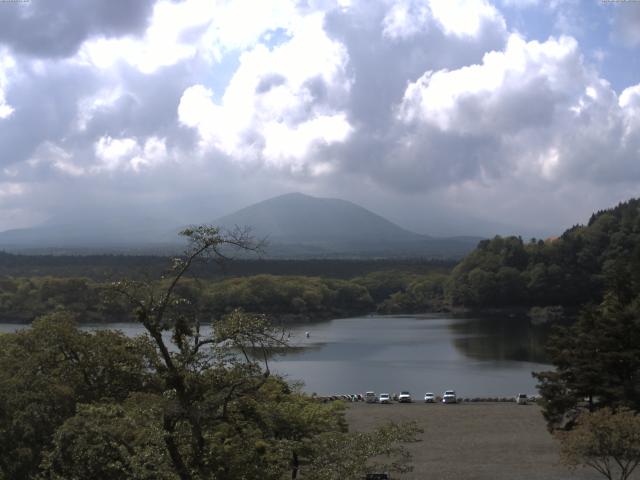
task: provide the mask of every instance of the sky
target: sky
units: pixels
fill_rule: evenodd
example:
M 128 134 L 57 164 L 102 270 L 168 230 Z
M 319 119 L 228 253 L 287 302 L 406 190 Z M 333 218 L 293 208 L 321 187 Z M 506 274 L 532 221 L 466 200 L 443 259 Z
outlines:
M 351 200 L 417 232 L 438 235 L 511 233 L 550 235 L 588 220 L 590 213 L 640 194 L 640 2 L 588 0 L 115 0 L 0 0 L 0 230 L 50 223 L 82 222 L 97 218 L 152 219 L 170 225 L 210 221 L 252 203 L 292 191 Z

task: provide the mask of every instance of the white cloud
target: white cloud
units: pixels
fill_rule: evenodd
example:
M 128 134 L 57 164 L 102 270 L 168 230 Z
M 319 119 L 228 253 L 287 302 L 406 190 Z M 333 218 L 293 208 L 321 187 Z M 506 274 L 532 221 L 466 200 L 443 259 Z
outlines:
M 104 171 L 113 171 L 121 169 L 125 170 L 129 169 L 137 172 L 146 167 L 150 167 L 163 162 L 167 159 L 167 152 L 165 140 L 155 137 L 148 137 L 142 146 L 136 138 L 113 138 L 109 136 L 103 136 L 95 143 L 94 148 L 96 157 L 100 162 L 91 168 L 92 173 L 96 173 Z
M 629 181 L 630 175 L 640 180 L 640 167 L 636 160 L 640 145 L 640 86 L 628 88 L 618 97 L 607 81 L 600 78 L 595 70 L 584 62 L 576 41 L 571 37 L 551 38 L 543 43 L 528 41 L 513 33 L 504 51 L 490 52 L 485 55 L 482 63 L 448 71 L 427 72 L 418 80 L 409 84 L 397 111 L 397 120 L 414 131 L 406 136 L 402 148 L 394 150 L 396 156 L 421 158 L 414 148 L 423 149 L 429 163 L 428 147 L 445 139 L 457 138 L 457 143 L 467 142 L 474 147 L 468 149 L 466 158 L 449 154 L 449 168 L 454 172 L 475 172 L 472 177 L 487 184 L 498 184 L 500 178 L 525 178 L 532 185 L 542 181 L 565 182 L 577 178 L 587 178 L 594 182 Z
M 265 32 L 280 29 L 287 30 L 296 17 L 295 4 L 292 0 L 274 0 L 267 2 L 256 2 L 252 0 L 225 0 L 214 2 L 210 0 L 189 0 L 178 2 L 167 0 L 160 0 L 155 6 L 152 18 L 144 36 L 139 40 L 131 37 L 113 38 L 99 38 L 87 41 L 80 50 L 77 60 L 103 69 L 110 68 L 119 61 L 124 61 L 134 66 L 144 73 L 152 73 L 162 67 L 171 65 L 198 55 L 209 60 L 219 59 L 227 51 L 236 49 L 240 50 L 254 45 Z
M 416 81 L 409 84 L 405 92 L 398 114 L 399 119 L 407 123 L 417 120 L 421 120 L 432 124 L 445 131 L 451 129 L 468 132 L 494 128 L 496 118 L 477 118 L 464 109 L 459 107 L 472 100 L 477 101 L 484 114 L 502 100 L 504 93 L 511 91 L 525 95 L 530 94 L 524 86 L 534 82 L 543 82 L 553 91 L 563 92 L 573 90 L 580 79 L 574 77 L 574 73 L 579 66 L 580 59 L 575 40 L 569 37 L 563 37 L 542 43 L 534 41 L 528 42 L 516 34 L 512 34 L 509 39 L 505 51 L 486 53 L 481 64 L 473 65 L 452 71 L 444 70 L 435 72 L 429 71 Z
M 502 31 L 506 31 L 506 25 L 503 17 L 495 7 L 485 0 L 395 0 L 382 20 L 383 34 L 390 38 L 404 38 L 413 36 L 430 28 L 430 24 L 439 28 L 446 34 L 461 37 L 477 37 L 485 24 L 491 24 L 492 28 Z
M 271 49 L 261 44 L 243 54 L 240 59 L 240 66 L 232 78 L 219 103 L 214 100 L 212 91 L 201 85 L 195 85 L 185 90 L 178 109 L 180 123 L 198 130 L 203 148 L 217 148 L 237 161 L 263 160 L 269 165 L 297 169 L 304 165 L 307 155 L 314 146 L 344 141 L 352 130 L 343 111 L 339 109 L 350 89 L 351 81 L 346 72 L 348 57 L 343 45 L 329 38 L 323 28 L 323 15 L 314 14 L 301 19 L 292 29 L 291 40 Z
M 6 50 L 4 51 L 0 51 L 0 120 L 7 118 L 14 112 L 14 108 L 6 102 L 5 93 L 9 80 L 9 76 L 15 68 L 16 66 L 15 60 L 10 56 Z
M 640 83 L 634 86 L 626 88 L 619 96 L 619 105 L 624 114 L 625 122 L 625 138 L 636 138 L 640 142 Z M 640 147 L 637 153 L 640 157 Z
M 485 0 L 429 0 L 429 5 L 433 16 L 442 27 L 446 33 L 453 34 L 459 36 L 477 36 L 481 29 L 483 23 L 488 22 L 499 25 L 502 30 L 506 29 L 505 21 L 502 16 L 495 7 Z
M 130 163 L 131 167 L 134 171 L 140 171 L 141 169 L 151 167 L 162 163 L 167 160 L 168 156 L 166 145 L 166 140 L 153 136 L 145 141 L 144 146 L 139 154 L 131 159 Z
M 431 18 L 431 12 L 426 2 L 417 2 L 410 0 L 399 0 L 394 3 L 386 14 L 382 23 L 384 35 L 390 38 L 404 38 L 412 36 L 427 29 L 428 22 Z

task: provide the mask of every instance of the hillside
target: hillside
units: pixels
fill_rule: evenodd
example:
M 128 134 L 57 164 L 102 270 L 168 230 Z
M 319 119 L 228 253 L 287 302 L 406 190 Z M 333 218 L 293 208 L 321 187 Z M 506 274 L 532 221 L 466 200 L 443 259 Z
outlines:
M 561 305 L 574 307 L 588 303 L 600 303 L 606 290 L 614 290 L 628 300 L 637 296 L 640 291 L 640 199 L 632 199 L 613 208 L 600 211 L 592 215 L 587 225 L 577 225 L 565 231 L 560 237 L 526 243 L 517 237 L 498 237 L 480 242 L 477 248 L 458 264 L 452 273 L 448 284 L 447 295 L 452 304 L 472 307 L 531 306 Z
M 360 206 L 344 200 L 314 197 L 297 193 L 291 193 L 263 201 L 216 220 L 214 224 L 229 228 L 237 226 L 251 226 L 254 236 L 268 239 L 267 255 L 276 257 L 341 256 L 346 257 L 369 256 L 391 257 L 413 256 L 447 258 L 460 257 L 472 249 L 480 239 L 476 237 L 435 238 L 411 232 Z

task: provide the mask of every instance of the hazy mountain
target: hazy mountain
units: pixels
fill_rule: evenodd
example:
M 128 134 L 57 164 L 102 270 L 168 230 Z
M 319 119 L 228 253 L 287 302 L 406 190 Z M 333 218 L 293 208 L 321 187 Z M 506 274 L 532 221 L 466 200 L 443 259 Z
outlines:
M 467 237 L 436 238 L 418 234 L 405 229 L 374 213 L 351 202 L 337 199 L 318 198 L 298 193 L 291 193 L 260 202 L 218 219 L 213 223 L 228 228 L 250 226 L 256 238 L 268 238 L 267 256 L 414 256 L 437 257 L 459 257 L 476 247 L 479 237 Z
M 297 193 L 291 193 L 260 202 L 218 219 L 212 223 L 229 229 L 248 226 L 256 238 L 268 238 L 267 257 L 322 257 L 428 257 L 451 258 L 460 257 L 475 248 L 479 237 L 461 237 L 441 238 L 421 235 L 403 228 L 364 208 L 348 201 L 314 197 Z M 28 253 L 175 253 L 181 250 L 182 241 L 176 233 L 181 229 L 159 219 L 141 218 L 132 220 L 103 218 L 96 214 L 96 218 L 70 223 L 53 221 L 37 227 L 0 232 L 0 249 Z
M 99 220 L 91 219 L 78 220 L 73 223 L 50 221 L 45 224 L 29 228 L 7 230 L 0 233 L 0 248 L 9 251 L 15 251 L 27 253 L 107 253 L 111 252 L 126 253 L 142 253 L 146 252 L 161 253 L 166 250 L 175 250 L 179 240 L 176 234 L 167 232 L 167 225 L 156 219 L 142 218 L 132 220 L 104 219 Z

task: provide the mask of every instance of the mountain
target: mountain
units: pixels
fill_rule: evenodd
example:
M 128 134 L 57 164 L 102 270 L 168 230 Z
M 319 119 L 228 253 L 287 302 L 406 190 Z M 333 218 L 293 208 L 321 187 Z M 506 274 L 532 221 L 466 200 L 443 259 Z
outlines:
M 260 202 L 218 219 L 211 223 L 230 229 L 237 227 L 250 227 L 255 238 L 268 240 L 265 256 L 280 258 L 336 258 L 389 257 L 459 258 L 476 247 L 480 237 L 460 237 L 442 238 L 426 236 L 407 230 L 360 206 L 344 200 L 312 197 L 298 193 L 291 193 Z M 52 221 L 36 227 L 0 232 L 0 249 L 19 253 L 68 253 L 72 254 L 93 253 L 174 254 L 182 250 L 183 241 L 177 234 L 180 228 L 172 228 L 163 220 L 146 218 L 122 219 L 96 213 L 94 218 L 70 221 Z
M 249 226 L 255 238 L 266 238 L 268 243 L 266 256 L 287 257 L 331 256 L 346 257 L 371 256 L 389 257 L 414 256 L 447 258 L 460 257 L 473 249 L 481 238 L 474 237 L 435 238 L 411 232 L 360 206 L 346 200 L 313 197 L 299 193 L 290 193 L 260 202 L 218 219 L 213 223 L 229 229 Z
M 7 230 L 0 233 L 0 248 L 4 250 L 25 253 L 151 253 L 176 252 L 179 241 L 176 233 L 167 233 L 166 225 L 157 219 L 141 218 L 128 220 L 101 218 L 97 219 L 80 219 L 73 222 L 65 221 L 58 223 L 54 220 L 42 225 L 29 228 Z

